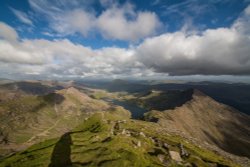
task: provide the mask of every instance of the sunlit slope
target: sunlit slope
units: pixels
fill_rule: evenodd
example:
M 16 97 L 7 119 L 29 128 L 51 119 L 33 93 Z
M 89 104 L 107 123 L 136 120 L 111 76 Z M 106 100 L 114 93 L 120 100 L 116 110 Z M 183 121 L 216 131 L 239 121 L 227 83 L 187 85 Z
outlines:
M 127 167 L 136 166 L 193 166 L 238 166 L 230 161 L 229 161 L 214 153 L 196 146 L 180 137 L 170 135 L 156 123 L 133 120 L 129 119 L 130 113 L 122 108 L 111 111 L 96 113 L 73 130 L 70 132 L 66 133 L 59 138 L 48 140 L 32 146 L 23 152 L 17 153 L 3 160 L 0 164 L 0 166 L 19 166 L 23 167 L 36 166 L 108 166 L 129 166 Z
M 94 112 L 99 111 L 104 111 L 111 107 L 104 102 L 100 100 L 95 100 L 89 97 L 85 94 L 72 87 L 71 88 L 63 89 L 46 95 L 40 96 L 27 94 L 15 97 L 8 100 L 0 103 L 0 154 L 2 156 L 17 150 L 21 150 L 26 147 L 39 141 L 46 139 L 57 137 L 70 130 L 76 126 L 84 119 L 90 115 Z
M 152 121 L 156 122 L 167 130 L 174 132 L 181 133 L 188 137 L 192 137 L 197 139 L 203 143 L 208 143 L 216 145 L 222 149 L 226 151 L 237 155 L 250 157 L 250 117 L 240 112 L 235 109 L 217 102 L 208 96 L 197 90 L 193 90 L 190 100 L 186 102 L 182 105 L 173 109 L 162 111 L 153 110 L 145 114 L 145 120 Z M 164 103 L 168 103 L 167 101 Z

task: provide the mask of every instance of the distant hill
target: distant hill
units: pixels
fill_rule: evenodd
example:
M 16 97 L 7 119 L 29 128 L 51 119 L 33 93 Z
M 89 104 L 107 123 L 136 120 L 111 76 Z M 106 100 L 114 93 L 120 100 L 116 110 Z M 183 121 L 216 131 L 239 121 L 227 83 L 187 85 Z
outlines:
M 156 122 L 169 131 L 176 132 L 180 134 L 184 134 L 184 136 L 196 138 L 201 142 L 205 142 L 216 145 L 222 149 L 226 151 L 237 155 L 250 157 L 250 117 L 240 112 L 233 108 L 223 104 L 219 103 L 213 99 L 201 92 L 197 90 L 193 90 L 192 94 L 192 98 L 181 105 L 173 109 L 168 109 L 164 111 L 157 111 L 157 108 L 145 114 L 145 120 L 152 121 Z M 164 103 L 168 103 L 167 99 Z
M 96 88 L 105 89 L 112 92 L 120 92 L 124 91 L 130 93 L 136 93 L 147 92 L 153 90 L 164 91 L 175 90 L 179 90 L 196 89 L 200 90 L 217 101 L 224 104 L 231 106 L 244 113 L 250 115 L 250 84 L 234 83 L 228 83 L 206 82 L 200 82 L 180 83 L 178 80 L 176 83 L 172 82 L 168 83 L 162 83 L 156 82 L 156 84 L 152 84 L 148 81 L 136 81 L 138 82 L 119 80 L 112 81 L 76 81 L 77 85 L 85 85 L 89 87 Z
M 17 91 L 22 92 L 27 94 L 38 95 L 42 95 L 50 93 L 56 90 L 59 90 L 64 88 L 64 87 L 58 84 L 55 84 L 46 82 L 28 81 L 19 81 L 21 82 L 16 82 L 8 83 L 1 85 L 0 84 L 0 89 L 2 90 L 4 89 L 10 91 Z

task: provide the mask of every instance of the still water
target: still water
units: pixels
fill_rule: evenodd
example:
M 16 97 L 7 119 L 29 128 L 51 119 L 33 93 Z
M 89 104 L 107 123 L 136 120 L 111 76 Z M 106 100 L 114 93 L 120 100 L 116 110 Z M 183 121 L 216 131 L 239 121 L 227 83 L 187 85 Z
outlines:
M 139 106 L 134 103 L 129 102 L 125 101 L 121 101 L 113 99 L 104 99 L 104 100 L 109 102 L 115 105 L 117 105 L 121 106 L 127 110 L 129 110 L 131 113 L 132 118 L 135 119 L 141 119 L 143 118 L 143 114 L 147 112 L 147 110 L 146 109 Z

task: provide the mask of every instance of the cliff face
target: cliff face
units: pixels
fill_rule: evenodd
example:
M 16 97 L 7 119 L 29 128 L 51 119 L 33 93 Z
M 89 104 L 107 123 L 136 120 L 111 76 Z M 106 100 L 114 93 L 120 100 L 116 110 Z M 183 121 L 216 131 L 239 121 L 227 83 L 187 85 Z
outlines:
M 162 112 L 154 110 L 149 112 L 145 114 L 145 119 L 151 121 L 157 122 L 158 123 L 169 131 L 182 133 L 187 136 L 195 138 L 204 143 L 205 142 L 216 145 L 222 149 L 226 151 L 237 155 L 250 157 L 250 117 L 230 107 L 223 104 L 219 103 L 197 90 L 193 90 L 192 98 L 181 106 L 177 107 L 174 109 L 166 110 Z

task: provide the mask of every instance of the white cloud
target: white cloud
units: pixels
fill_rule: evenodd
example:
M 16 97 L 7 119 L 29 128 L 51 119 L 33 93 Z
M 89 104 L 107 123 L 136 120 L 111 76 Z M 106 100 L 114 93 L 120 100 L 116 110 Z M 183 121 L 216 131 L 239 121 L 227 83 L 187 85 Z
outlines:
M 146 39 L 137 49 L 136 53 L 139 61 L 148 67 L 153 68 L 158 72 L 167 73 L 171 75 L 190 75 L 194 74 L 213 75 L 220 75 L 224 74 L 233 75 L 250 75 L 250 45 L 249 20 L 248 7 L 243 13 L 241 17 L 236 20 L 232 27 L 226 28 L 208 29 L 202 32 L 198 32 L 190 35 L 185 32 L 168 33 L 155 37 Z
M 20 21 L 24 23 L 29 25 L 33 25 L 33 22 L 31 20 L 31 18 L 30 20 L 26 13 L 23 12 L 13 8 L 10 8 L 11 10 Z
M 49 22 L 51 28 L 58 33 L 64 36 L 72 34 L 79 33 L 86 37 L 88 34 L 93 33 L 101 34 L 104 37 L 110 39 L 114 39 L 130 41 L 136 41 L 143 38 L 154 34 L 161 24 L 156 14 L 152 12 L 143 11 L 136 11 L 132 4 L 127 3 L 122 6 L 109 0 L 101 1 L 102 5 L 107 7 L 98 15 L 95 11 L 83 8 L 80 4 L 76 5 L 69 4 L 70 8 L 66 8 L 65 5 L 61 6 L 62 3 L 51 2 L 47 1 L 36 1 L 30 0 L 29 2 L 34 11 L 46 16 Z
M 232 26 L 232 28 L 233 28 L 242 33 L 243 34 L 248 34 L 249 36 L 250 32 L 250 27 L 249 29 L 250 25 L 250 5 L 248 5 L 241 15 L 234 23 Z
M 0 39 L 3 39 L 7 41 L 11 41 L 13 42 L 17 40 L 18 36 L 18 35 L 15 30 L 16 29 L 14 29 L 8 25 L 2 22 L 0 22 Z
M 69 77 L 70 76 L 95 76 L 104 75 L 108 76 L 113 75 L 133 75 L 134 69 L 142 67 L 137 65 L 133 56 L 135 52 L 131 49 L 125 49 L 113 47 L 109 47 L 95 50 L 85 46 L 73 43 L 66 39 L 49 41 L 51 40 L 38 39 L 30 40 L 26 39 L 18 40 L 16 35 L 15 38 L 10 40 L 5 38 L 0 40 L 0 60 L 1 64 L 4 63 L 0 68 L 1 71 L 7 71 L 11 73 L 11 75 L 17 75 L 17 73 L 30 75 L 34 74 L 42 76 L 51 77 L 52 75 Z M 9 26 L 1 22 L 0 26 L 5 28 L 7 32 L 11 32 L 12 36 L 17 33 Z M 16 68 L 12 68 L 14 64 Z
M 77 9 L 72 11 L 66 12 L 62 15 L 64 16 L 60 15 L 54 16 L 56 21 L 53 20 L 51 23 L 51 27 L 58 33 L 60 34 L 67 35 L 73 34 L 77 32 L 83 35 L 83 36 L 87 36 L 90 30 L 94 27 L 94 23 L 95 17 L 91 14 L 84 11 L 84 10 Z
M 128 5 L 126 6 L 121 7 L 123 8 L 118 8 L 115 6 L 110 8 L 105 11 L 98 17 L 97 22 L 97 26 L 103 36 L 106 38 L 125 40 L 130 40 L 135 41 L 142 38 L 146 37 L 155 33 L 158 27 L 159 28 L 161 23 L 155 13 L 151 12 L 137 12 L 136 14 L 132 6 Z M 134 18 L 130 20 L 129 21 L 128 16 Z
M 198 74 L 205 75 L 250 75 L 250 35 L 248 30 L 249 20 L 248 7 L 230 28 L 226 28 L 208 29 L 202 32 L 193 32 L 192 34 L 181 31 L 173 33 L 166 33 L 159 36 L 151 37 L 144 40 L 137 46 L 132 46 L 128 48 L 106 47 L 108 48 L 93 49 L 80 44 L 76 44 L 66 39 L 55 40 L 35 39 L 19 39 L 18 35 L 14 29 L 4 23 L 0 22 L 0 70 L 11 76 L 19 76 L 22 74 L 35 75 L 41 77 L 70 77 L 74 76 L 80 77 L 87 76 L 104 77 L 102 76 L 112 77 L 131 76 L 129 77 L 160 76 L 168 74 L 173 75 L 194 75 Z M 131 10 L 131 15 L 140 15 Z M 114 17 L 121 17 L 123 13 L 118 16 Z

